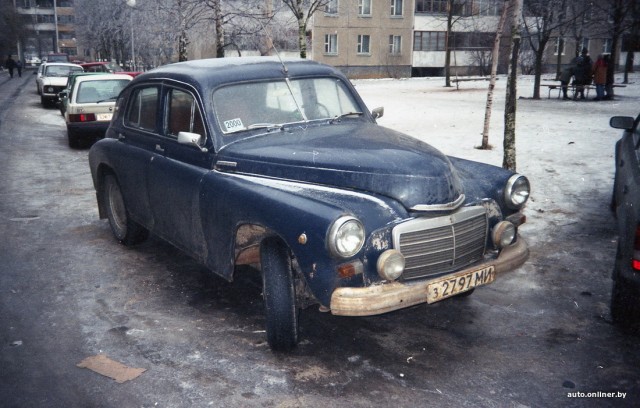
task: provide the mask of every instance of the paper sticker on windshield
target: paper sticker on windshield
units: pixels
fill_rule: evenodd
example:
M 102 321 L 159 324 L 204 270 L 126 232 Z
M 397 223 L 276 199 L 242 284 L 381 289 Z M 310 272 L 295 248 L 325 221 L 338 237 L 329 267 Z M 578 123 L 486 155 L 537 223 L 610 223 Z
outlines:
M 245 126 L 243 124 L 241 118 L 238 118 L 229 120 L 223 122 L 226 132 L 232 132 L 236 131 L 245 130 Z

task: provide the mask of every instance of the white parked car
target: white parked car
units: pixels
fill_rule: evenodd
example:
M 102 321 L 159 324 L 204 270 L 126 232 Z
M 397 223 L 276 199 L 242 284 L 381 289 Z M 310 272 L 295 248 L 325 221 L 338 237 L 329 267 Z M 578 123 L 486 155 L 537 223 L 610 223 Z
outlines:
M 67 84 L 68 76 L 70 72 L 82 72 L 83 68 L 79 64 L 63 63 L 46 63 L 41 65 L 37 73 L 36 81 L 38 90 L 41 97 L 41 103 L 44 107 L 55 103 L 58 99 L 58 93 L 65 89 Z
M 81 138 L 90 138 L 103 137 L 110 123 L 112 118 L 116 100 L 122 89 L 132 80 L 132 76 L 121 74 L 100 74 L 96 75 L 84 75 L 76 77 L 72 89 L 68 90 L 65 113 L 64 114 L 68 136 L 69 147 L 77 147 Z

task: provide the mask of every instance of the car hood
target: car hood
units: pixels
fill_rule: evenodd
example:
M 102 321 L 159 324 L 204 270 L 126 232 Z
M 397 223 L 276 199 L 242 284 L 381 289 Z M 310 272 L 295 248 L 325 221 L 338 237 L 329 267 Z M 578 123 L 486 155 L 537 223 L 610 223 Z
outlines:
M 282 131 L 278 130 L 238 141 L 224 147 L 218 154 L 216 167 L 221 171 L 229 170 L 241 173 L 288 179 L 372 193 L 393 198 L 409 209 L 445 209 L 461 198 L 463 193 L 461 183 L 449 159 L 433 147 L 401 133 L 370 123 L 363 124 L 361 120 L 330 125 L 299 127 Z

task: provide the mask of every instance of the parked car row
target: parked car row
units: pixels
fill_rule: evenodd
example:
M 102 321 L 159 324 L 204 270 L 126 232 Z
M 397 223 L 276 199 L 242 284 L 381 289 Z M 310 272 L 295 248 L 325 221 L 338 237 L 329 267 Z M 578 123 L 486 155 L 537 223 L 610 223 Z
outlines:
M 67 126 L 68 142 L 70 147 L 77 147 L 81 139 L 88 138 L 103 137 L 108 127 L 112 116 L 116 98 L 125 85 L 140 72 L 125 72 L 116 64 L 101 62 L 81 64 L 76 64 L 65 62 L 48 62 L 42 64 L 36 73 L 36 81 L 37 91 L 41 98 L 41 104 L 45 107 L 58 103 L 61 113 L 64 117 Z

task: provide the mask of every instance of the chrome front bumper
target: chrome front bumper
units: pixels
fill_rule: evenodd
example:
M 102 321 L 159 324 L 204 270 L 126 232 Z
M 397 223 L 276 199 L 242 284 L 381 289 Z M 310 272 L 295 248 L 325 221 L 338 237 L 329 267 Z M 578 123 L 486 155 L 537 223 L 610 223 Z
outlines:
M 332 314 L 347 316 L 363 316 L 380 314 L 427 302 L 427 287 L 437 279 L 430 280 L 413 282 L 393 282 L 361 288 L 343 287 L 336 289 L 332 294 L 330 306 Z M 516 243 L 509 247 L 502 250 L 496 259 L 479 264 L 472 267 L 454 272 L 458 274 L 467 271 L 471 272 L 483 268 L 494 266 L 496 274 L 512 270 L 522 265 L 529 256 L 529 250 L 526 241 L 519 237 Z

